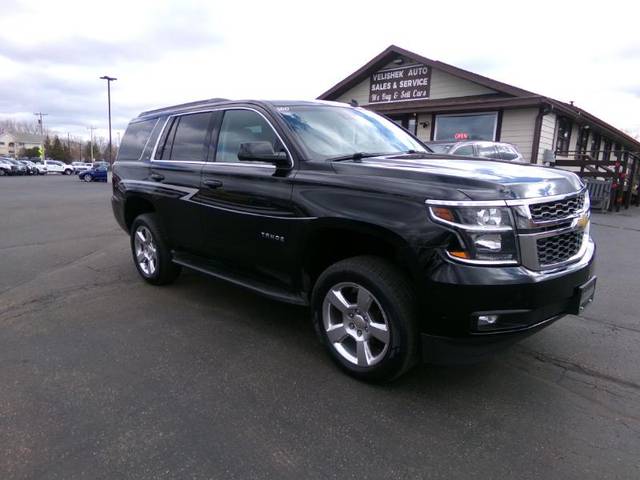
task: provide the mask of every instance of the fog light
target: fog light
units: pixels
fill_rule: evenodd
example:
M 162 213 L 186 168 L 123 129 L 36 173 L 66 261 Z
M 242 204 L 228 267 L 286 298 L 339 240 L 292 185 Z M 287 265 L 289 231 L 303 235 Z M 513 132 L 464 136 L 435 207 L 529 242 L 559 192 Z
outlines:
M 494 325 L 497 321 L 498 319 L 498 315 L 479 315 L 477 318 L 477 325 L 479 329 L 485 327 Z

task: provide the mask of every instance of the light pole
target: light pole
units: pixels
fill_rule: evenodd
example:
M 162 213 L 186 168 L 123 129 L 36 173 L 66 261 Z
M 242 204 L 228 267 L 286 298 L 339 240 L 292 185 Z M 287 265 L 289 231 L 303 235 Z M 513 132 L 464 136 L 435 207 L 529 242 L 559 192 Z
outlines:
M 94 161 L 93 146 L 93 131 L 97 128 L 95 127 L 91 126 L 86 128 L 90 130 L 90 151 L 91 163 L 95 162 Z
M 110 89 L 110 82 L 117 80 L 117 78 L 105 75 L 99 78 L 107 81 L 108 99 L 108 113 L 109 135 L 109 162 L 111 166 L 113 162 L 112 155 L 112 139 L 111 116 L 111 112 Z

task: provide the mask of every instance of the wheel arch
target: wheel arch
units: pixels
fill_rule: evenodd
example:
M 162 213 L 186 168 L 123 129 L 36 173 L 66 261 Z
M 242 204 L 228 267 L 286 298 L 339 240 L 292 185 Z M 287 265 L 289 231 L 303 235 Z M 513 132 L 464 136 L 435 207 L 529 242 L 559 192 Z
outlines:
M 300 252 L 302 281 L 303 290 L 310 293 L 316 281 L 321 273 L 332 264 L 350 257 L 365 255 L 374 255 L 390 260 L 414 280 L 419 276 L 418 257 L 408 241 L 397 233 L 385 227 L 364 222 L 336 219 L 324 219 L 317 222 L 309 229 L 302 243 Z
M 134 194 L 127 196 L 124 205 L 124 219 L 127 230 L 130 231 L 134 220 L 138 216 L 145 213 L 152 213 L 156 211 L 155 207 L 151 201 L 143 196 Z

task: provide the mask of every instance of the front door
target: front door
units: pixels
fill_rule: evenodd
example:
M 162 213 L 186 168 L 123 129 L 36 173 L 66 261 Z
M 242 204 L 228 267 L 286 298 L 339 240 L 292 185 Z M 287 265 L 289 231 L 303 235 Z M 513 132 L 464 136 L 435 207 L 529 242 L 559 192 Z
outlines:
M 241 161 L 237 158 L 241 143 L 263 141 L 271 142 L 275 152 L 287 149 L 266 116 L 256 110 L 239 108 L 225 110 L 214 136 L 212 147 L 216 150 L 212 160 L 203 168 L 201 193 L 198 200 L 210 207 L 203 210 L 203 225 L 205 246 L 211 257 L 225 260 L 235 267 L 252 271 L 271 280 L 281 281 L 285 285 L 291 281 L 291 258 L 293 249 L 289 248 L 288 240 L 296 223 L 291 201 L 293 170 L 283 171 L 268 163 Z

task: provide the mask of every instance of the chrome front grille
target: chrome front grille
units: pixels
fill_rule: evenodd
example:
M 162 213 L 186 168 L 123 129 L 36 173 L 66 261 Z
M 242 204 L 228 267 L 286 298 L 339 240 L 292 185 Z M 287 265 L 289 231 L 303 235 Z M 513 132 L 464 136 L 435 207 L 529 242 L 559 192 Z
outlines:
M 545 199 L 541 198 L 507 201 L 507 205 L 511 206 L 516 221 L 519 250 L 522 265 L 534 271 L 555 269 L 576 261 L 587 246 L 589 229 L 589 202 L 586 191 L 584 190 L 571 194 Z
M 545 267 L 567 261 L 578 253 L 582 247 L 583 235 L 583 231 L 572 231 L 563 234 L 537 239 L 536 243 L 537 247 L 538 262 L 541 267 Z
M 555 201 L 542 203 L 537 203 L 529 205 L 532 220 L 535 222 L 542 222 L 559 220 L 574 215 L 583 209 L 586 194 L 582 193 L 581 194 L 571 197 Z

